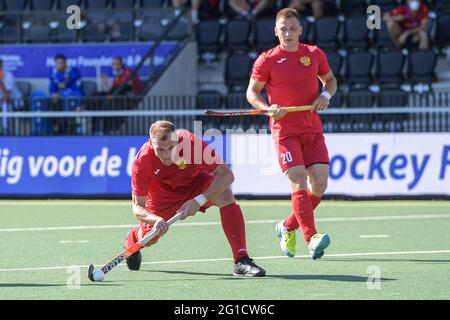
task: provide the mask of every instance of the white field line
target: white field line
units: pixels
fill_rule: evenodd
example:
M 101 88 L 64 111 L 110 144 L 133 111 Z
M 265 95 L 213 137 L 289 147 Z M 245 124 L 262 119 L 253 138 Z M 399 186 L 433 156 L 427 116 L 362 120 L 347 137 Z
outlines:
M 400 215 L 382 216 L 348 217 L 315 218 L 315 221 L 320 222 L 337 222 L 360 221 L 373 221 L 396 220 L 438 219 L 443 219 L 450 218 L 450 214 L 425 214 L 419 215 Z M 0 229 L 0 233 L 13 232 L 49 231 L 85 230 L 112 229 L 120 229 L 131 228 L 137 225 L 138 224 L 108 225 L 77 226 L 53 227 L 41 227 L 19 228 L 6 228 Z M 213 226 L 222 224 L 218 221 L 213 221 L 211 222 L 184 222 L 176 224 L 170 227 L 184 227 L 207 226 Z M 271 219 L 272 220 L 247 220 L 245 224 L 268 224 L 279 223 L 279 219 L 275 220 Z
M 131 201 L 117 200 L 92 200 L 88 201 L 84 200 L 33 200 L 0 200 L 0 208 L 3 206 L 34 206 L 38 205 L 43 207 L 48 206 L 71 206 L 80 207 L 78 206 L 89 207 L 101 206 L 108 207 L 129 207 L 131 211 Z M 330 201 L 326 200 L 320 203 L 320 207 L 347 206 L 376 206 L 374 207 L 381 206 L 404 206 L 408 207 L 413 206 L 421 206 L 425 207 L 436 206 L 450 206 L 450 201 L 416 201 L 412 200 L 400 201 L 393 200 L 385 201 Z M 249 206 L 260 207 L 269 205 L 274 206 L 290 206 L 290 200 L 244 200 L 237 202 L 242 206 Z
M 360 238 L 386 238 L 390 237 L 390 235 L 360 235 Z
M 68 244 L 77 243 L 75 244 L 84 243 L 89 243 L 89 241 L 87 240 L 62 240 L 58 242 L 61 244 Z
M 326 260 L 327 257 L 344 257 L 367 256 L 396 255 L 406 255 L 429 254 L 435 254 L 450 253 L 450 250 L 434 250 L 432 251 L 407 251 L 385 252 L 376 252 L 354 253 L 327 254 L 323 260 Z M 158 265 L 171 264 L 194 263 L 232 261 L 232 258 L 215 258 L 211 259 L 203 259 L 181 260 L 155 261 L 147 262 L 143 262 L 142 265 Z M 42 267 L 18 268 L 4 269 L 0 269 L 0 272 L 42 271 L 57 270 L 63 270 L 71 268 L 88 268 L 88 265 L 73 265 L 71 266 L 64 266 Z M 285 259 L 290 259 L 284 256 L 262 256 L 260 257 L 252 257 L 253 259 L 258 260 Z M 310 259 L 309 255 L 299 255 L 293 259 Z M 103 265 L 94 265 L 97 267 L 101 267 Z M 119 266 L 125 266 L 123 264 Z

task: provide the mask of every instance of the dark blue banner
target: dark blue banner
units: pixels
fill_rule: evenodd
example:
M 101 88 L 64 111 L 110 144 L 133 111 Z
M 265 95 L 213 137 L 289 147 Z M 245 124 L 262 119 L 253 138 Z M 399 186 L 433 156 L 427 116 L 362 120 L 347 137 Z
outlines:
M 101 194 L 127 194 L 131 192 L 131 167 L 134 157 L 142 145 L 148 138 L 144 136 L 130 136 L 126 137 L 66 137 L 0 138 L 0 195 L 32 195 L 63 194 L 78 195 Z
M 12 195 L 17 196 L 62 195 L 83 196 L 96 195 L 110 196 L 131 194 L 131 171 L 134 158 L 143 144 L 148 140 L 148 136 L 127 136 L 123 137 L 0 137 L 0 196 Z M 221 139 L 209 139 L 205 139 L 214 149 L 225 157 L 225 141 Z
M 122 56 L 126 65 L 130 67 L 134 67 L 140 62 L 142 58 L 152 47 L 152 42 L 146 43 L 117 43 L 109 44 L 105 43 L 89 44 L 66 44 L 34 45 L 30 44 L 24 45 L 4 45 L 0 46 L 0 57 L 3 61 L 5 70 L 11 71 L 17 78 L 47 78 L 52 67 L 54 67 L 54 57 L 58 54 L 64 54 L 68 59 L 68 65 L 71 67 L 76 67 L 80 70 L 82 77 L 93 78 L 97 76 L 97 72 L 110 74 L 112 59 L 115 56 Z M 155 70 L 164 63 L 164 61 L 177 46 L 177 42 L 172 42 L 168 41 L 159 45 L 155 52 L 154 62 Z M 140 75 L 149 76 L 149 68 L 148 63 L 140 70 Z

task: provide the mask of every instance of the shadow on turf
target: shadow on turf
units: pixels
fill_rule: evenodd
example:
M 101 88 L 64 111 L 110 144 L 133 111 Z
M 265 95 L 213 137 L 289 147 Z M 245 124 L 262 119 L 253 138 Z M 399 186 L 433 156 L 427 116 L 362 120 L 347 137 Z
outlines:
M 65 287 L 68 285 L 66 284 L 47 284 L 27 283 L 0 283 L 0 288 L 25 288 L 46 287 Z M 121 286 L 117 284 L 107 284 L 103 283 L 95 284 L 83 284 L 79 285 L 82 287 L 93 286 L 99 286 L 97 285 L 106 286 Z
M 275 278 L 279 279 L 292 280 L 323 280 L 327 281 L 350 282 L 367 282 L 367 277 L 356 276 L 350 275 L 304 275 L 300 274 L 296 275 L 276 275 L 268 274 L 265 279 Z M 246 278 L 244 277 L 236 277 L 229 274 L 206 273 L 202 272 L 175 271 L 162 270 L 143 270 L 140 272 L 156 272 L 172 274 L 191 275 L 214 276 L 220 277 L 220 280 L 238 280 Z M 385 278 L 381 278 L 380 281 L 383 282 L 391 281 L 395 281 L 398 279 Z M 258 279 L 264 279 L 263 277 Z

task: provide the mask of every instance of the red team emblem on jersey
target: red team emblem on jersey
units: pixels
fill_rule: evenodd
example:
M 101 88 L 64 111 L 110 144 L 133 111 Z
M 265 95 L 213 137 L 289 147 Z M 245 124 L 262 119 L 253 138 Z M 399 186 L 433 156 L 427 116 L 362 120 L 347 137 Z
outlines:
M 310 57 L 306 56 L 302 56 L 300 59 L 300 61 L 305 67 L 306 65 L 306 67 L 311 65 L 311 61 Z

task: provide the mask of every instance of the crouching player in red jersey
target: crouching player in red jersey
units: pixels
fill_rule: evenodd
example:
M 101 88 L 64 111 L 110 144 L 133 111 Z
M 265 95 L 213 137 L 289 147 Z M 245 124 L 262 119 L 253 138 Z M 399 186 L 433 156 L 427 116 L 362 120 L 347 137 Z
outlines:
M 265 270 L 255 264 L 247 252 L 244 218 L 240 207 L 237 203 L 229 186 L 234 180 L 233 173 L 218 155 L 203 141 L 187 130 L 176 130 L 173 124 L 167 121 L 156 121 L 150 128 L 150 140 L 143 145 L 135 158 L 132 170 L 132 191 L 133 213 L 140 221 L 140 225 L 129 231 L 125 246 L 129 247 L 141 239 L 154 228 L 160 229 L 159 236 L 150 241 L 147 246 L 155 244 L 168 230 L 167 221 L 179 211 L 184 212 L 181 220 L 194 215 L 199 211 L 205 212 L 212 205 L 219 207 L 222 226 L 232 250 L 234 261 L 234 275 L 256 277 L 265 276 Z M 142 258 L 140 250 L 126 259 L 127 266 L 131 270 L 139 270 Z
M 318 205 L 327 186 L 329 166 L 329 157 L 323 134 L 321 119 L 317 112 L 327 108 L 331 97 L 337 92 L 337 82 L 329 66 L 326 55 L 317 46 L 301 44 L 299 40 L 302 30 L 297 12 L 292 9 L 283 9 L 277 14 L 275 32 L 280 42 L 278 46 L 261 54 L 254 64 L 252 76 L 247 91 L 247 99 L 256 109 L 271 109 L 275 111 L 270 119 L 272 135 L 277 151 L 280 167 L 289 180 L 292 189 L 291 202 L 293 213 L 287 219 L 276 225 L 276 235 L 281 238 L 281 249 L 286 256 L 293 257 L 296 253 L 296 237 L 295 230 L 301 227 L 304 238 L 308 244 L 310 256 L 314 259 L 322 257 L 330 242 L 330 237 L 326 234 L 321 234 L 316 231 L 313 211 Z M 283 107 L 313 105 L 314 111 L 287 113 Z M 260 92 L 265 85 L 271 106 L 261 97 Z M 318 89 L 318 77 L 324 85 L 323 91 L 319 96 Z M 312 189 L 308 191 L 308 178 Z

